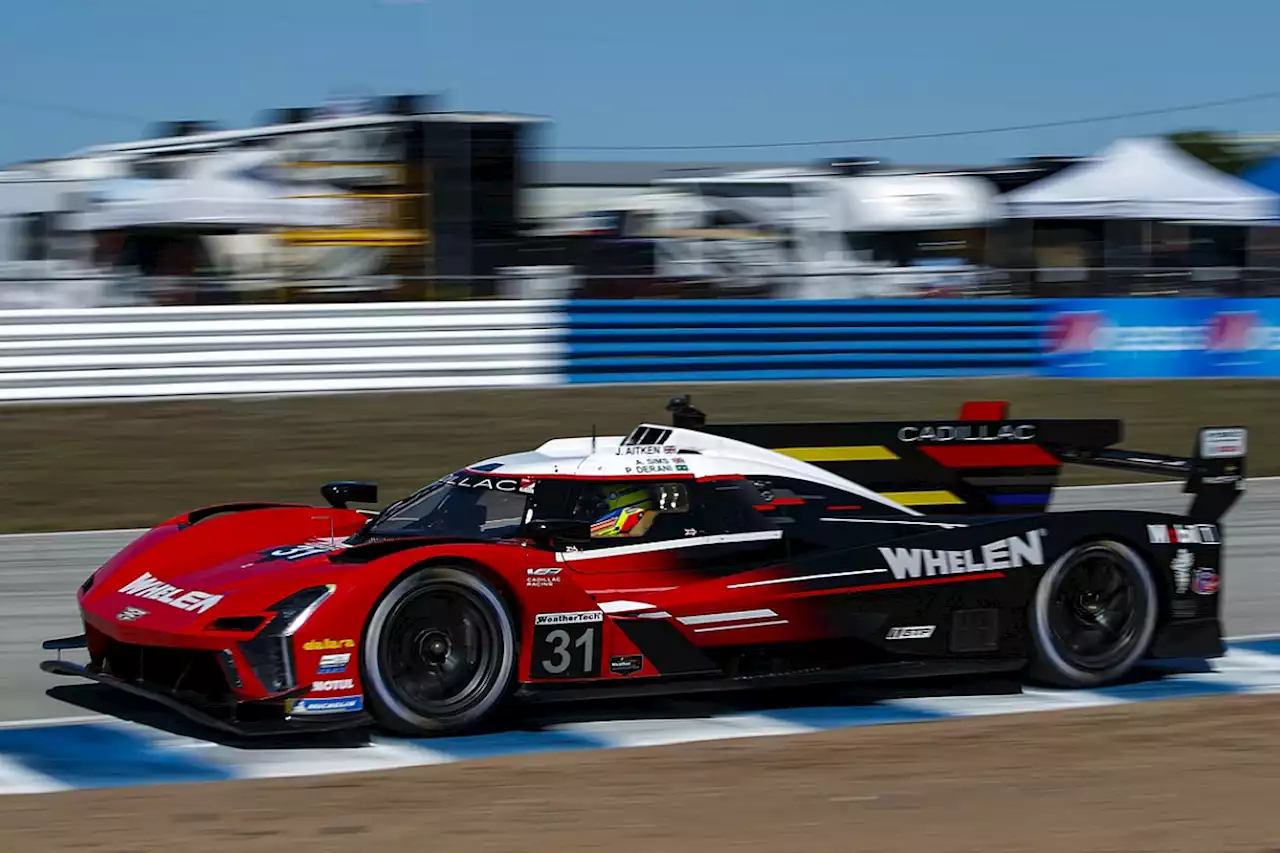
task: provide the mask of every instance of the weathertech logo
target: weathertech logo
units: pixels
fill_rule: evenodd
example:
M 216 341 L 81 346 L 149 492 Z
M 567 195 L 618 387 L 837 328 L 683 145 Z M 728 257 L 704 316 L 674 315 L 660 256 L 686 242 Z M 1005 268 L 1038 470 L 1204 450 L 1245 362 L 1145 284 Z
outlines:
M 1149 540 L 1152 544 L 1207 545 L 1215 545 L 1220 543 L 1216 526 L 1212 524 L 1166 525 L 1154 524 L 1147 525 Z
M 1036 530 L 1019 537 L 1011 537 L 995 541 L 972 550 L 935 550 L 880 547 L 879 550 L 896 579 L 902 580 L 983 572 L 998 571 L 1025 566 L 1041 566 L 1045 564 L 1043 542 L 1045 530 Z
M 576 624 L 580 623 L 603 622 L 603 611 L 589 611 L 541 614 L 535 615 L 535 626 L 549 625 Z

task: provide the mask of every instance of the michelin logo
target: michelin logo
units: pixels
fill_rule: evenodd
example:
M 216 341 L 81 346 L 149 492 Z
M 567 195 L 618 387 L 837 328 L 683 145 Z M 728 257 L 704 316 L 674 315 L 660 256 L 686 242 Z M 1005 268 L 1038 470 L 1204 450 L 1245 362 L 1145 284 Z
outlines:
M 292 715 L 304 715 L 353 712 L 363 710 L 363 699 L 361 695 L 354 696 L 327 698 L 311 698 L 295 700 L 287 712 Z
M 970 573 L 999 571 L 1026 566 L 1044 566 L 1045 562 L 1043 542 L 1045 530 L 1035 530 L 1018 537 L 1007 537 L 971 550 L 935 550 L 879 547 L 879 551 L 896 579 L 903 580 Z

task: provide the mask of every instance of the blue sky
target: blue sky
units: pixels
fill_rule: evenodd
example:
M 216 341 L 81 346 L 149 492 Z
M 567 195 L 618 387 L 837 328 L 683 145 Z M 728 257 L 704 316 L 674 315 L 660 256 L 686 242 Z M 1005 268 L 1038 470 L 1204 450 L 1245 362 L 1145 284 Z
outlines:
M 448 108 L 536 113 L 556 121 L 547 141 L 557 146 L 708 144 L 881 136 L 1038 122 L 1196 102 L 1280 89 L 1274 34 L 1280 26 L 1280 4 L 1272 0 L 1235 0 L 1217 5 L 1183 0 L 972 0 L 952 3 L 939 0 L 645 0 L 424 0 L 12 0 L 0 19 L 0 163 L 65 153 L 87 144 L 138 138 L 146 121 L 207 118 L 243 127 L 263 108 L 320 103 L 333 91 L 444 91 Z M 558 159 L 742 159 L 799 161 L 856 154 L 914 163 L 983 163 L 1028 154 L 1089 153 L 1118 135 L 1208 126 L 1244 130 L 1280 130 L 1280 98 L 1192 113 L 1093 125 L 971 137 L 763 151 L 653 153 L 553 151 Z M 57 105 L 71 110 L 34 109 L 18 101 Z

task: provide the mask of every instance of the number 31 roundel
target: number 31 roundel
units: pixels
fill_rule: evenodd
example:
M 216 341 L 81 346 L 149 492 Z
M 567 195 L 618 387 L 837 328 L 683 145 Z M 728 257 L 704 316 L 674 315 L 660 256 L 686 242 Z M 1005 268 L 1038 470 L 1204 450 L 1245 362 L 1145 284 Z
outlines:
M 575 679 L 600 677 L 603 640 L 603 614 L 599 610 L 578 613 L 540 614 L 535 617 L 531 674 L 533 678 L 554 679 Z

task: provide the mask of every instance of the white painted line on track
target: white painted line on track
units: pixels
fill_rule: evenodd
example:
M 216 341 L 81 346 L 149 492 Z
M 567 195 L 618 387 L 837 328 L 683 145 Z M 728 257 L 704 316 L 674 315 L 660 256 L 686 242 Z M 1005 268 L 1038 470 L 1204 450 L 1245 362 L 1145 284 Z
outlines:
M 30 769 L 18 761 L 0 755 L 0 795 L 49 793 L 69 790 L 73 787 L 63 784 L 46 775 Z
M 558 726 L 555 730 L 585 735 L 601 742 L 604 746 L 618 748 L 669 745 L 693 742 L 788 734 L 810 733 L 819 730 L 812 727 L 770 718 L 762 714 L 735 714 L 702 719 L 673 719 L 651 718 L 616 721 L 595 721 Z
M 99 714 L 95 715 L 37 718 L 8 721 L 0 721 L 0 729 L 13 729 L 62 725 L 73 725 L 109 721 L 117 718 Z
M 1125 704 L 1125 700 L 1103 695 L 1086 690 L 1062 691 L 1025 688 L 1021 693 L 981 696 L 954 696 L 896 699 L 887 704 L 897 707 L 938 714 L 947 717 L 963 717 L 1001 715 L 1013 713 L 1035 712 L 1089 708 Z

